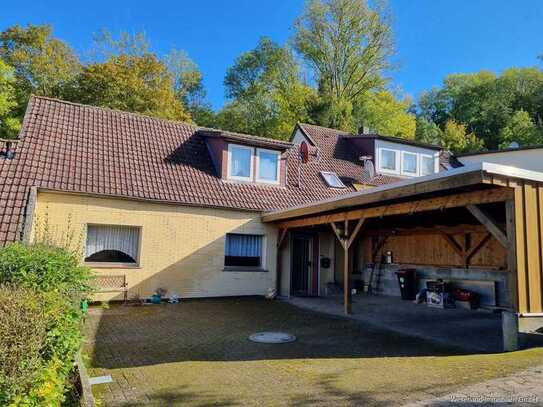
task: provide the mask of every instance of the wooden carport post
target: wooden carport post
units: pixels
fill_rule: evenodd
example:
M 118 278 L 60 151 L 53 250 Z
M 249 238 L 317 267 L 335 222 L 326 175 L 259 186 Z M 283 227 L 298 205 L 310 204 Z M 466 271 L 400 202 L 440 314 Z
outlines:
M 288 233 L 288 228 L 280 228 L 278 232 L 278 236 L 276 246 L 276 295 L 279 296 L 281 295 L 280 291 L 281 287 L 282 269 L 281 254 L 281 248 L 284 241 Z
M 344 250 L 344 311 L 346 315 L 352 314 L 351 288 L 349 269 L 349 249 L 356 238 L 366 218 L 360 218 L 353 232 L 349 236 L 349 222 L 346 218 L 344 222 L 344 232 L 342 236 L 334 222 L 330 223 L 333 230 Z
M 509 299 L 512 309 L 502 312 L 502 327 L 503 351 L 513 351 L 518 350 L 519 346 L 518 341 L 518 323 L 517 306 L 518 302 L 517 291 L 517 266 L 515 211 L 515 201 L 510 199 L 505 201 L 506 219 L 506 233 L 500 228 L 495 220 L 476 205 L 473 204 L 465 206 L 468 210 L 488 231 L 505 249 L 507 254 L 507 263 L 509 275 L 507 287 L 509 292 Z

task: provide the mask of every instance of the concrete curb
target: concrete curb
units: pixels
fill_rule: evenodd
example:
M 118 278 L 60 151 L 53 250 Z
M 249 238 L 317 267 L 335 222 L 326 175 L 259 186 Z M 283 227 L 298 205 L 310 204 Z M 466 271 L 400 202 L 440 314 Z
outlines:
M 80 406 L 85 407 L 95 407 L 96 405 L 93 394 L 92 395 L 92 390 L 88 375 L 80 353 L 79 351 L 76 355 L 75 360 L 79 378 L 80 378 L 81 392 Z

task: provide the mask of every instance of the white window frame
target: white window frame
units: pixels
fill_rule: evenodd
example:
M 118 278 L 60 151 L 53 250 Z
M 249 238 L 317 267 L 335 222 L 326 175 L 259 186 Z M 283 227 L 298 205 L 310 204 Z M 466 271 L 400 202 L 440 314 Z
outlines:
M 431 175 L 436 173 L 435 162 L 436 160 L 434 156 L 426 154 L 420 154 L 420 175 L 423 176 Z M 428 158 L 432 160 L 432 172 L 428 174 L 424 174 L 423 171 L 424 166 L 423 165 L 423 160 L 424 158 Z
M 327 171 L 320 171 L 321 175 L 328 187 L 338 189 L 342 189 L 347 187 L 335 172 Z M 336 186 L 330 185 L 324 176 L 325 174 L 335 176 L 341 185 L 342 186 Z
M 256 181 L 258 182 L 272 184 L 280 184 L 280 179 L 281 157 L 281 153 L 280 151 L 261 148 L 256 148 Z M 272 153 L 277 156 L 277 161 L 276 180 L 274 181 L 263 179 L 260 178 L 260 152 Z
M 412 152 L 406 151 L 402 151 L 401 154 L 401 171 L 402 175 L 411 176 L 415 176 L 419 175 L 419 154 Z M 406 155 L 410 155 L 415 157 L 415 171 L 413 172 L 407 171 L 405 170 L 404 161 Z
M 387 148 L 381 148 L 383 147 L 379 148 L 379 169 L 381 172 L 395 174 L 399 174 L 400 172 L 399 164 L 400 154 L 400 150 L 398 150 Z M 396 155 L 394 160 L 395 164 L 395 169 L 393 169 L 383 168 L 383 165 L 382 154 L 385 151 L 392 152 Z
M 228 144 L 228 157 L 227 174 L 227 178 L 230 180 L 242 181 L 247 182 L 252 182 L 254 178 L 254 148 L 248 146 L 236 144 Z M 250 162 L 250 173 L 249 177 L 245 177 L 235 176 L 231 174 L 232 160 L 232 148 L 237 148 L 244 149 L 249 151 L 251 155 Z

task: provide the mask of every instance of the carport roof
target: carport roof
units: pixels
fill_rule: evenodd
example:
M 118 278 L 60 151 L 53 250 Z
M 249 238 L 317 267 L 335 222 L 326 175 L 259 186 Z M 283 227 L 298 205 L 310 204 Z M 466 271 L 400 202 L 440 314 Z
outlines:
M 543 173 L 491 163 L 484 162 L 466 166 L 423 177 L 416 178 L 380 186 L 334 198 L 324 200 L 283 210 L 269 212 L 262 215 L 263 222 L 270 222 L 283 221 L 295 218 L 375 204 L 379 204 L 398 199 L 407 199 L 425 194 L 443 193 L 447 191 L 473 186 L 479 184 L 490 184 L 495 176 L 507 179 L 514 179 L 538 182 L 543 182 Z

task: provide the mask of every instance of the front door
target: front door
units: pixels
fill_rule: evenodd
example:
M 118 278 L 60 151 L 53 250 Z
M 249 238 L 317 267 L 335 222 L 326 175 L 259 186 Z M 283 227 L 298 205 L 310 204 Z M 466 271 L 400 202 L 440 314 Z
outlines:
M 313 296 L 318 295 L 318 265 L 314 257 L 315 252 L 314 248 L 319 246 L 314 237 L 300 234 L 301 235 L 294 235 L 292 241 L 292 246 L 293 250 L 292 255 L 291 286 L 291 293 L 295 296 Z

